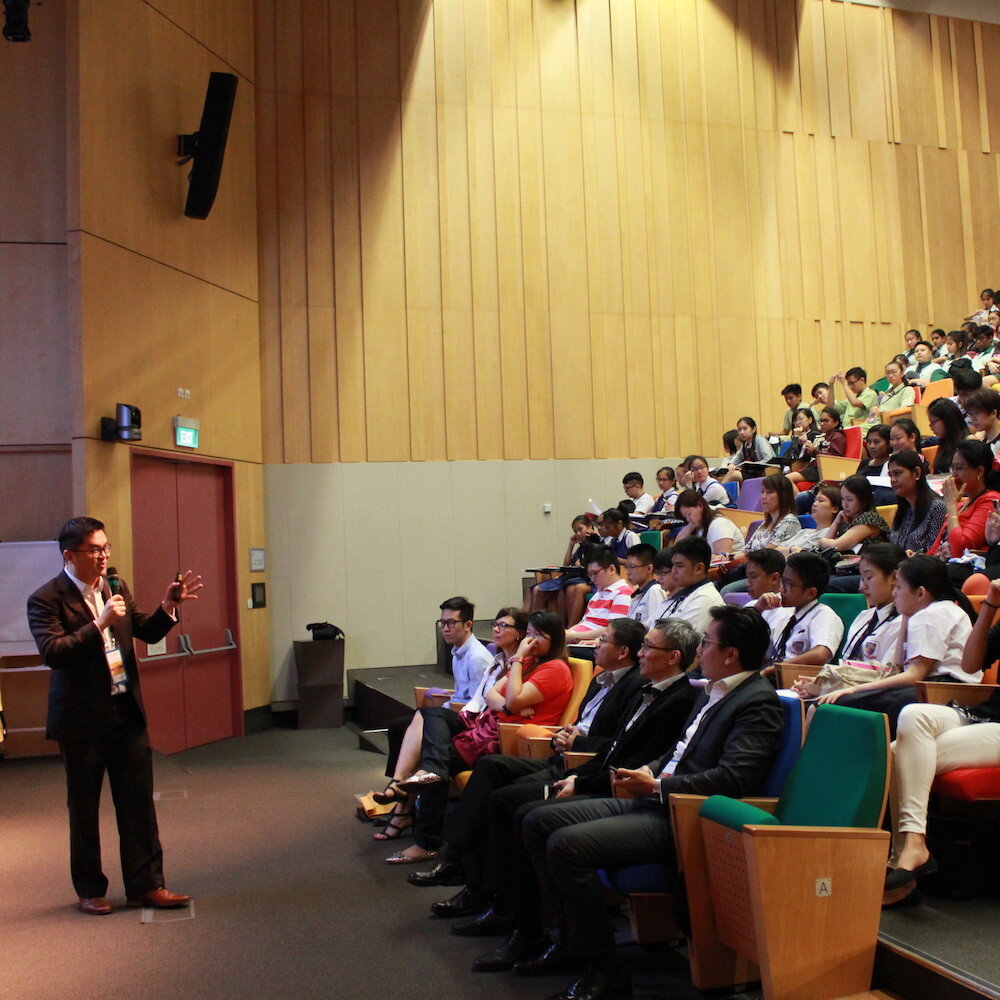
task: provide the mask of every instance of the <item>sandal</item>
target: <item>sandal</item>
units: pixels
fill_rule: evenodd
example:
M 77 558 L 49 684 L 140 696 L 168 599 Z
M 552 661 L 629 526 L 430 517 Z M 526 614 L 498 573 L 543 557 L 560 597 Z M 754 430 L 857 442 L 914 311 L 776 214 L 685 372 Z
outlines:
M 417 848 L 421 851 L 419 855 L 408 855 L 406 850 L 398 852 L 389 856 L 384 859 L 386 864 L 408 864 L 421 863 L 436 859 L 439 852 L 435 850 L 424 850 Z
M 407 793 L 400 788 L 396 780 L 391 779 L 384 790 L 380 792 L 372 792 L 371 796 L 374 801 L 381 805 L 385 805 L 396 802 L 404 802 L 407 797 Z
M 373 841 L 385 841 L 398 839 L 413 827 L 413 820 L 409 810 L 394 813 L 382 831 L 373 834 Z

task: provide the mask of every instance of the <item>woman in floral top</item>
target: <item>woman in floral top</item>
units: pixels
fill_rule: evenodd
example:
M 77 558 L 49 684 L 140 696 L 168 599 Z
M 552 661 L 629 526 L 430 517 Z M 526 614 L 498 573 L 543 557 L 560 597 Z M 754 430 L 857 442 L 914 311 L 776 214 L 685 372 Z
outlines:
M 890 481 L 898 499 L 897 511 L 890 532 L 890 540 L 908 552 L 926 552 L 936 540 L 945 521 L 947 510 L 944 501 L 933 492 L 926 480 L 924 460 L 918 453 L 911 451 L 901 451 L 891 457 L 889 464 Z
M 841 552 L 858 551 L 864 542 L 885 540 L 889 532 L 889 526 L 875 508 L 871 484 L 865 476 L 856 475 L 846 478 L 841 485 L 841 497 L 842 509 L 834 520 L 825 536 L 817 540 L 818 548 L 832 548 Z

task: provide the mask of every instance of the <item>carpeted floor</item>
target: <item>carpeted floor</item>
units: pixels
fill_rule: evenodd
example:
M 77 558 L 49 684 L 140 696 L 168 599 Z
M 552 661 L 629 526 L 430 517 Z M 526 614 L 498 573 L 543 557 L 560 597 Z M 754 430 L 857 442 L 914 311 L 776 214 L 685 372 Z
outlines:
M 447 933 L 447 923 L 428 918 L 429 903 L 455 890 L 416 889 L 406 884 L 404 872 L 382 863 L 393 847 L 371 842 L 372 828 L 354 819 L 352 792 L 382 786 L 380 757 L 357 751 L 355 734 L 347 730 L 304 731 L 274 730 L 156 760 L 156 788 L 168 886 L 195 896 L 193 920 L 176 911 L 143 925 L 140 910 L 122 909 L 105 918 L 82 916 L 72 906 L 62 770 L 56 758 L 0 761 L 0 843 L 3 851 L 1 908 L 3 993 L 26 1000 L 87 1000 L 100 995 L 118 1000 L 320 998 L 334 996 L 410 1000 L 441 997 L 544 998 L 566 986 L 567 979 L 522 980 L 512 974 L 474 975 L 468 967 L 475 956 L 494 946 L 495 939 L 459 939 Z M 640 997 L 697 997 L 675 954 L 643 953 L 633 946 L 627 949 Z M 110 798 L 105 807 L 105 863 L 112 901 L 123 902 Z

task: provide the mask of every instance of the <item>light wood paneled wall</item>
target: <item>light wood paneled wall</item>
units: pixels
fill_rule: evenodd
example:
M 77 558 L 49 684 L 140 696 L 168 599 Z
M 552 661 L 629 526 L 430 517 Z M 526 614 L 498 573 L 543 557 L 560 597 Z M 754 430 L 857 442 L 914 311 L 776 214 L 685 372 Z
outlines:
M 301 0 L 257 0 L 258 188 L 266 461 L 291 462 L 620 457 L 717 449 L 719 432 L 745 412 L 772 423 L 783 408 L 777 391 L 790 379 L 810 384 L 853 362 L 878 371 L 908 326 L 952 328 L 971 308 L 981 287 L 1000 282 L 1000 249 L 989 228 L 1000 207 L 1000 26 L 832 0 Z

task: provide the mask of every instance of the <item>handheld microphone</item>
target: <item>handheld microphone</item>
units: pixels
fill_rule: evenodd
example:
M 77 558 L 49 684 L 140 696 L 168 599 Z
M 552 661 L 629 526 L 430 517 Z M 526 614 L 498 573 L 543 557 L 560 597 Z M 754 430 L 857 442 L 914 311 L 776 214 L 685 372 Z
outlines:
M 119 595 L 122 591 L 122 582 L 115 567 L 109 566 L 106 573 L 109 589 L 112 595 Z

